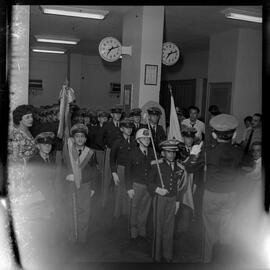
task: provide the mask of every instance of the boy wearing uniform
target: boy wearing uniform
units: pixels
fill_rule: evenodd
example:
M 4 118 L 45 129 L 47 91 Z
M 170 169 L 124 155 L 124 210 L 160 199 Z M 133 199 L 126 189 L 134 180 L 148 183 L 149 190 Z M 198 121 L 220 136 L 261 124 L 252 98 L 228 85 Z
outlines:
M 186 187 L 186 177 L 184 167 L 179 163 L 175 161 L 176 153 L 179 149 L 178 147 L 179 141 L 173 139 L 171 140 L 167 140 L 160 143 L 161 153 L 164 158 L 154 162 L 149 177 L 149 190 L 151 194 L 155 195 L 153 200 L 154 212 L 154 237 L 152 254 L 154 261 L 160 262 L 162 258 L 167 262 L 171 262 L 173 257 L 173 242 L 174 230 L 175 216 L 177 213 L 182 195 L 181 191 Z M 159 166 L 162 179 L 162 182 L 160 178 L 157 165 Z
M 114 217 L 117 218 L 122 214 L 124 215 L 128 214 L 128 197 L 126 191 L 126 178 L 125 180 L 126 169 L 131 152 L 135 146 L 135 141 L 133 137 L 131 137 L 132 129 L 133 125 L 132 121 L 128 120 L 129 119 L 125 119 L 120 122 L 120 128 L 123 135 L 113 143 L 112 148 L 110 154 L 110 165 L 113 178 L 115 185 L 115 200 Z
M 69 209 L 68 213 L 69 225 L 69 236 L 71 236 L 71 241 L 77 240 L 81 243 L 86 243 L 89 224 L 90 210 L 90 202 L 96 188 L 92 186 L 97 176 L 97 164 L 94 150 L 91 149 L 85 146 L 86 138 L 88 131 L 87 127 L 83 124 L 78 123 L 73 126 L 70 131 L 71 137 L 68 138 L 67 142 L 64 146 L 63 152 L 63 156 L 67 171 L 66 176 L 66 180 L 69 181 L 68 203 Z
M 151 168 L 151 161 L 155 159 L 153 149 L 148 147 L 150 143 L 150 134 L 148 129 L 142 128 L 137 131 L 136 136 L 136 140 L 139 144 L 139 146 L 134 148 L 134 151 L 132 151 L 129 162 L 127 168 L 127 175 L 126 188 L 130 199 L 132 204 L 131 206 L 130 221 L 130 232 L 131 240 L 145 239 L 146 235 L 146 227 L 147 219 L 149 212 L 152 200 L 147 188 L 148 182 L 149 173 Z
M 102 128 L 101 136 L 100 137 L 102 141 L 102 143 L 105 147 L 105 151 L 104 172 L 104 179 L 102 197 L 102 204 L 103 208 L 105 206 L 107 201 L 108 201 L 109 190 L 111 182 L 112 174 L 111 175 L 110 159 L 110 155 L 112 146 L 115 140 L 121 137 L 122 133 L 120 129 L 120 120 L 122 116 L 122 108 L 118 107 L 113 107 L 111 111 L 112 120 L 105 123 L 104 124 Z
M 158 151 L 156 152 L 160 152 L 158 148 L 159 144 L 166 139 L 166 135 L 164 130 L 162 126 L 158 124 L 160 117 L 161 113 L 162 114 L 161 110 L 157 107 L 152 107 L 148 109 L 147 110 L 149 116 L 149 120 L 150 126 L 155 148 Z
M 136 137 L 135 136 L 136 134 L 139 129 L 143 128 L 147 128 L 147 125 L 142 124 L 141 121 L 141 114 L 142 110 L 139 108 L 135 108 L 130 111 L 129 117 L 132 117 L 134 121 L 133 120 L 134 128 L 133 126 L 132 136 Z

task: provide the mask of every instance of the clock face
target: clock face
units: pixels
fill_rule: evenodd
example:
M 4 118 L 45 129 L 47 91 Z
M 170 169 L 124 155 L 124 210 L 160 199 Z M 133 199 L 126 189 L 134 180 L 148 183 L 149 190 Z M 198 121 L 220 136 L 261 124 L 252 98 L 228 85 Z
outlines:
M 105 60 L 109 62 L 113 62 L 119 59 L 122 53 L 121 43 L 115 38 L 111 37 L 107 37 L 103 39 L 102 39 L 99 45 L 99 52 L 101 57 Z
M 163 44 L 162 53 L 162 63 L 169 66 L 175 64 L 178 60 L 180 56 L 180 52 L 179 49 L 176 44 L 175 44 L 171 42 L 166 42 Z

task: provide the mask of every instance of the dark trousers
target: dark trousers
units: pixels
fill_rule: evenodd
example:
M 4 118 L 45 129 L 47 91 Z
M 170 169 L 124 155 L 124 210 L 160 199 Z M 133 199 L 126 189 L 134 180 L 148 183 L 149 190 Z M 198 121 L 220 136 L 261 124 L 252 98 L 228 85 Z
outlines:
M 102 187 L 102 206 L 105 206 L 106 202 L 107 203 L 109 195 L 109 191 L 112 178 L 112 176 L 110 164 L 110 155 L 111 149 L 109 148 L 107 148 L 105 152 L 104 168 L 103 172 L 103 177 L 104 181 Z
M 77 233 L 77 240 L 80 242 L 86 242 L 88 233 L 90 213 L 90 206 L 91 196 L 90 198 L 91 190 L 91 183 L 89 182 L 85 183 L 81 183 L 81 185 L 79 189 L 76 188 L 74 182 L 69 183 L 68 210 L 69 208 L 68 215 L 68 236 L 71 241 L 74 241 L 76 237 L 76 231 Z
M 162 257 L 167 260 L 172 260 L 173 254 L 173 241 L 174 229 L 175 217 L 176 201 L 176 197 L 164 197 L 157 195 L 153 199 L 153 204 L 154 216 L 153 214 L 154 222 L 154 233 L 153 250 L 152 254 L 154 260 L 159 261 Z
M 139 235 L 143 237 L 147 236 L 146 235 L 146 224 L 149 211 L 151 203 L 151 197 L 147 189 L 147 186 L 143 184 L 137 183 L 133 183 L 133 187 L 135 194 L 132 200 L 131 213 L 130 218 L 131 234 L 131 238 L 135 238 Z
M 121 215 L 128 215 L 129 209 L 129 204 L 130 204 L 128 195 L 126 190 L 125 179 L 125 167 L 123 166 L 118 165 L 117 168 L 117 173 L 120 181 L 118 185 L 119 186 L 115 186 L 115 200 L 114 213 L 114 217 L 118 218 Z

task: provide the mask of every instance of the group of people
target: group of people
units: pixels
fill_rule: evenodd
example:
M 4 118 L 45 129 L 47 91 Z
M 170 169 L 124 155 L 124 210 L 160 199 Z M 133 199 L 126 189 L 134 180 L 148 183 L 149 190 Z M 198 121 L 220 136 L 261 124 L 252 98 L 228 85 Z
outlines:
M 110 113 L 106 111 L 80 111 L 76 105 L 70 106 L 70 119 L 71 127 L 68 135 L 57 139 L 59 104 L 38 111 L 30 105 L 20 105 L 13 112 L 13 126 L 9 138 L 9 157 L 11 170 L 10 179 L 11 192 L 19 196 L 27 195 L 24 206 L 34 205 L 40 207 L 34 213 L 47 218 L 49 225 L 53 215 L 67 224 L 66 235 L 69 241 L 83 243 L 87 242 L 92 197 L 100 192 L 102 207 L 106 206 L 113 191 L 114 203 L 113 217 L 116 222 L 122 216 L 128 216 L 130 241 L 135 244 L 139 241 L 151 242 L 153 260 L 171 262 L 174 254 L 173 245 L 175 229 L 182 220 L 178 210 L 182 204 L 188 207 L 195 219 L 202 217 L 205 230 L 204 237 L 203 262 L 212 262 L 213 246 L 221 241 L 220 234 L 224 240 L 231 218 L 231 214 L 237 202 L 237 195 L 245 185 L 246 175 L 252 176 L 250 181 L 261 181 L 261 115 L 257 113 L 252 116 L 251 125 L 247 130 L 241 143 L 235 145 L 234 141 L 239 123 L 235 116 L 221 113 L 215 105 L 209 106 L 210 122 L 205 124 L 198 119 L 200 111 L 196 106 L 189 107 L 189 118 L 184 118 L 182 112 L 178 110 L 179 123 L 183 140 L 167 139 L 166 132 L 158 122 L 162 113 L 159 107 L 151 107 L 147 109 L 146 123 L 142 124 L 142 110 L 136 107 L 128 113 L 118 106 L 111 109 Z M 150 215 L 152 219 L 153 236 L 147 235 L 146 224 Z M 25 174 L 21 174 L 22 167 Z

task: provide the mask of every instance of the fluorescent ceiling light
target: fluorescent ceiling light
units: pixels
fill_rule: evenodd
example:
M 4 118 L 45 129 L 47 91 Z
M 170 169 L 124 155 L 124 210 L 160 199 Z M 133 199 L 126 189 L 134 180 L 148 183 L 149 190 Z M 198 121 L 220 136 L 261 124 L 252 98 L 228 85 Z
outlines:
M 76 45 L 79 41 L 79 39 L 68 39 L 52 38 L 37 36 L 35 36 L 37 41 L 40 42 L 52 43 L 65 44 L 72 44 Z
M 110 11 L 102 10 L 97 10 L 85 8 L 82 8 L 74 6 L 41 6 L 42 9 L 44 13 L 49 14 L 59 15 L 68 16 L 79 17 L 83 18 L 100 19 L 104 19 L 105 17 L 109 12 Z
M 251 22 L 262 23 L 262 17 L 259 15 L 253 12 L 246 11 L 233 9 L 227 9 L 223 11 L 225 17 L 232 19 L 242 20 Z
M 66 52 L 62 50 L 57 50 L 43 49 L 33 48 L 32 51 L 34 52 L 49 53 L 59 54 L 63 54 Z

